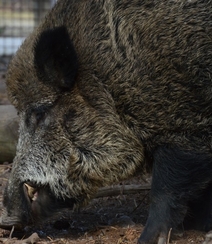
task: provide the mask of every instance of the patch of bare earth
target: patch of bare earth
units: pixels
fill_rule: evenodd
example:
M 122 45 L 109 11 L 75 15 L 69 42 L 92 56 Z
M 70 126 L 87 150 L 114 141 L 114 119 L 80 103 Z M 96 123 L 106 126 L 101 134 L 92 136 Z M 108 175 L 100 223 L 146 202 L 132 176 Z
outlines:
M 50 243 L 67 244 L 65 243 L 74 244 L 132 244 L 137 243 L 137 240 L 141 233 L 145 224 L 147 218 L 149 201 L 148 196 L 148 190 L 144 190 L 143 192 L 135 194 L 123 195 L 121 191 L 119 195 L 113 197 L 111 196 L 93 199 L 87 207 L 78 212 L 66 211 L 36 227 L 28 227 L 22 232 L 13 231 L 13 232 L 0 229 L 0 243 L 9 244 L 13 243 L 17 244 L 24 243 L 34 243 L 41 244 Z M 198 244 L 203 243 L 204 239 L 205 233 L 196 231 L 185 231 L 182 235 L 175 237 L 175 239 L 169 242 L 173 244 L 190 244 L 188 243 Z M 3 193 L 12 165 L 7 163 L 0 165 L 0 212 L 2 209 L 2 203 Z M 0 72 L 0 105 L 5 104 L 9 104 L 5 90 L 5 76 L 4 72 Z M 137 178 L 123 184 L 141 184 L 141 180 Z

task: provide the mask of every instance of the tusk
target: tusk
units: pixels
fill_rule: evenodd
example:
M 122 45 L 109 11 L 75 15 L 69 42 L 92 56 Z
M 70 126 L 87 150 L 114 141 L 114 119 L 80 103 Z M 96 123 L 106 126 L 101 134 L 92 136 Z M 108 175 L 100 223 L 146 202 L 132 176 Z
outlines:
M 25 183 L 24 184 L 26 187 L 28 195 L 31 200 L 35 200 L 34 197 L 37 190 L 35 189 L 37 188 L 34 188 L 31 186 Z

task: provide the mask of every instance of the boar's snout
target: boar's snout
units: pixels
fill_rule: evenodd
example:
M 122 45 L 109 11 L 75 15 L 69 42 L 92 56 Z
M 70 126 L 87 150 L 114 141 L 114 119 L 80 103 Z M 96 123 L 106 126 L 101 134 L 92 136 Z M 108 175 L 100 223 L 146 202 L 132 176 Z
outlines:
M 3 208 L 2 213 L 0 219 L 0 228 L 7 229 L 11 229 L 14 225 L 15 229 L 22 229 L 27 225 L 32 222 L 31 206 L 30 199 L 28 196 L 27 188 L 26 188 L 25 184 L 14 182 L 12 183 L 14 184 L 9 184 L 7 185 L 4 193 Z
M 0 218 L 0 228 L 11 230 L 13 226 L 16 229 L 23 229 L 23 224 L 21 222 L 20 218 L 17 216 L 8 216 L 8 213 L 6 208 L 3 208 L 1 217 Z
M 52 213 L 59 211 L 64 208 L 72 208 L 76 202 L 73 198 L 67 199 L 62 199 L 55 197 L 48 186 L 37 186 L 30 182 L 25 182 L 18 186 L 20 187 L 15 187 L 13 183 L 11 188 L 10 185 L 6 187 L 4 195 L 4 203 L 3 201 L 4 208 L 0 220 L 0 228 L 7 229 L 11 229 L 14 225 L 15 229 L 23 229 L 25 226 L 37 223 L 52 215 Z

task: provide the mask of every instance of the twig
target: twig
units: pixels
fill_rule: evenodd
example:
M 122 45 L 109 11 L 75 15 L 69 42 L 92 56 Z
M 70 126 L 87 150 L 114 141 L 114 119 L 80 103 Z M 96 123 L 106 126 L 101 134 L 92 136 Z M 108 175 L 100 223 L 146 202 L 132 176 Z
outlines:
M 167 244 L 171 243 L 170 242 L 169 243 L 170 239 L 172 228 L 170 228 L 167 239 Z
M 151 189 L 151 185 L 150 184 L 146 184 L 138 185 L 132 184 L 134 185 L 117 185 L 110 187 L 106 187 L 100 188 L 96 195 L 95 194 L 95 198 L 105 197 L 110 196 L 115 196 L 123 194 L 124 195 L 132 194 L 142 192 L 145 190 L 149 190 Z
M 10 239 L 12 239 L 12 235 L 14 231 L 14 226 L 13 226 L 10 233 L 9 238 Z
M 140 202 L 133 210 L 131 213 L 131 214 L 135 212 L 142 204 L 148 195 L 148 192 L 147 195 L 146 193 Z

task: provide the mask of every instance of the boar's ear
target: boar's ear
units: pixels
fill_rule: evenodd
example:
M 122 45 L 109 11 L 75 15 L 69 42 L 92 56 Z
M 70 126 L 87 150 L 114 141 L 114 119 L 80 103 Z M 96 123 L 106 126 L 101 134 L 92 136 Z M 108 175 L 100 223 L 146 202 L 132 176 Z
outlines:
M 34 61 L 36 69 L 37 74 L 40 80 L 52 86 L 55 86 L 61 88 L 71 88 L 73 85 L 76 77 L 77 71 L 77 56 L 73 45 L 70 39 L 67 29 L 63 26 L 62 26 L 42 32 L 37 41 L 34 48 Z

